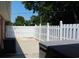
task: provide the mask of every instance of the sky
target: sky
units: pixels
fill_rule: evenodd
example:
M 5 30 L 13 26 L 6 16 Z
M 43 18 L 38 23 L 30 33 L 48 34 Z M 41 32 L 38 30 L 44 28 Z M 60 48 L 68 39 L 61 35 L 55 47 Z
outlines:
M 29 11 L 29 10 L 24 8 L 24 5 L 20 2 L 22 1 L 12 1 L 11 4 L 12 2 L 11 9 L 11 21 L 14 22 L 15 22 L 16 17 L 18 16 L 22 16 L 26 19 L 24 20 L 30 20 L 32 15 L 38 15 L 38 13 L 33 13 L 33 10 Z

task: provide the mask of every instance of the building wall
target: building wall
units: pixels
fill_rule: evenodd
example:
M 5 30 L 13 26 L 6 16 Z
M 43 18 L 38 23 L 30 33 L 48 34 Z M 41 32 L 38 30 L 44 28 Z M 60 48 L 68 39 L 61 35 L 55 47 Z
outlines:
M 0 15 L 2 15 L 3 16 L 5 20 L 10 20 L 11 8 L 11 2 L 9 1 L 0 1 Z
M 1 24 L 2 24 L 1 17 L 0 18 L 0 46 L 1 44 L 2 34 L 1 36 L 2 32 L 1 29 L 2 31 L 1 27 L 2 29 Z
M 5 33 L 5 26 L 6 28 L 5 23 L 6 21 L 10 21 L 10 10 L 11 12 L 10 8 L 11 10 L 10 5 L 11 7 L 10 3 L 11 5 L 10 1 L 0 1 L 0 48 L 5 48 L 3 47 L 4 43 L 3 45 L 3 40 L 5 39 L 5 35 L 6 31 Z
M 5 20 L 1 20 L 3 19 L 1 15 L 0 16 L 0 48 L 4 48 L 3 43 L 3 39 L 5 39 L 4 35 L 5 37 L 5 30 L 4 32 L 5 26 Z

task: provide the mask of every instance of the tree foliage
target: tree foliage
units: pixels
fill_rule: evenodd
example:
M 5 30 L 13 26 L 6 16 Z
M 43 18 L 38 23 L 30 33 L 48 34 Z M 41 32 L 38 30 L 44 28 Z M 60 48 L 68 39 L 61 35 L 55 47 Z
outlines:
M 31 10 L 33 10 L 33 14 L 34 12 L 38 12 L 38 16 L 41 17 L 42 23 L 44 19 L 46 22 L 50 22 L 52 24 L 58 24 L 61 19 L 64 23 L 79 23 L 79 19 L 78 21 L 79 17 L 78 18 L 79 14 L 79 11 L 78 13 L 79 7 L 79 2 L 77 1 L 78 2 L 74 1 L 48 1 L 50 2 L 46 1 L 24 1 L 23 3 L 26 9 Z
M 24 17 L 20 16 L 17 16 L 15 23 L 16 26 L 24 26 L 25 25 L 25 21 Z
M 12 25 L 14 24 L 10 21 L 6 21 L 5 24 L 8 25 Z
M 34 16 L 34 14 L 31 18 L 31 22 L 33 25 L 37 24 L 35 25 L 39 25 L 40 21 L 40 20 L 39 16 Z
M 26 26 L 29 26 L 30 21 L 28 20 L 26 20 L 25 23 Z

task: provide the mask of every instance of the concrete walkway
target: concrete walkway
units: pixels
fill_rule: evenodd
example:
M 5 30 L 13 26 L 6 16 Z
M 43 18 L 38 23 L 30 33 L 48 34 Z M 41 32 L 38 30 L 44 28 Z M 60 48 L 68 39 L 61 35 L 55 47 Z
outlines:
M 38 41 L 33 38 L 17 38 L 16 41 L 17 39 L 16 46 L 16 52 L 17 50 L 16 57 L 18 56 L 19 57 L 23 56 L 21 57 L 32 58 L 39 58 L 39 41 Z M 14 57 L 15 57 L 15 56 L 14 55 Z

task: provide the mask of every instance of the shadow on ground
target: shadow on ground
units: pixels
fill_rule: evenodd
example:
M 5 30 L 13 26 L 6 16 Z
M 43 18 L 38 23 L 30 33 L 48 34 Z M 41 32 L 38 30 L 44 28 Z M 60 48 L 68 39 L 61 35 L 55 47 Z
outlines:
M 15 36 L 15 33 L 14 33 L 13 27 L 10 26 L 10 29 L 8 31 L 10 31 L 13 37 L 10 38 L 7 38 L 4 40 L 4 49 L 3 50 L 0 50 L 0 58 L 25 58 L 25 56 L 19 44 L 17 41 Z M 14 37 L 14 38 L 13 38 Z

